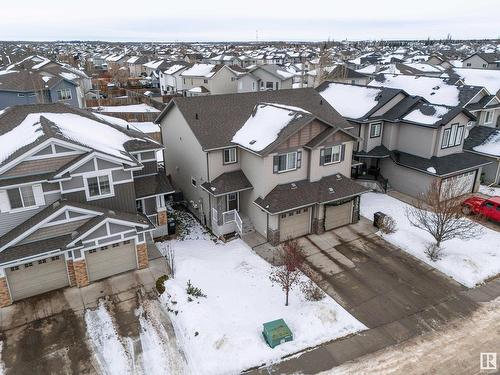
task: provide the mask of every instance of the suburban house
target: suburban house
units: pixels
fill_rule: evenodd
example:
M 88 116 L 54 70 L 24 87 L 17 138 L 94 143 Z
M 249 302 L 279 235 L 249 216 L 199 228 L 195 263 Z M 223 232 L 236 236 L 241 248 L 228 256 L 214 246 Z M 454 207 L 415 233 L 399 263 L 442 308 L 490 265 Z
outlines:
M 83 287 L 94 281 L 126 271 L 148 267 L 148 247 L 153 232 L 164 235 L 166 227 L 166 196 L 174 191 L 165 173 L 158 173 L 155 153 L 163 147 L 137 130 L 117 125 L 116 119 L 57 103 L 8 107 L 0 116 L 0 306 L 8 305 L 13 301 L 68 286 Z
M 270 90 L 291 89 L 293 85 L 293 79 L 295 74 L 287 71 L 285 67 L 280 66 L 276 65 L 260 65 L 252 68 L 247 71 L 257 77 L 260 81 L 260 90 Z
M 183 89 L 183 80 L 181 76 L 182 72 L 192 65 L 183 61 L 179 61 L 173 63 L 166 69 L 160 72 L 160 87 L 162 95 L 182 94 L 184 90 Z
M 230 66 L 222 64 L 217 65 L 209 64 L 194 64 L 194 65 L 185 70 L 181 73 L 184 96 L 200 96 L 233 93 L 237 93 L 237 78 L 241 75 L 246 73 L 242 69 L 236 66 Z
M 338 110 L 355 128 L 351 131 L 358 136 L 359 141 L 353 153 L 356 162 L 353 168 L 353 177 L 363 180 L 373 180 L 383 191 L 392 188 L 411 196 L 417 196 L 427 190 L 433 181 L 437 179 L 443 183 L 460 183 L 466 193 L 478 191 L 482 167 L 488 165 L 490 161 L 481 156 L 463 151 L 463 146 L 470 123 L 476 119 L 469 111 L 458 106 L 449 106 L 433 104 L 418 96 L 412 96 L 400 89 L 380 87 L 351 85 L 338 83 L 325 82 L 316 89 L 324 99 Z
M 492 163 L 482 167 L 482 178 L 485 183 L 490 184 L 496 184 L 500 185 L 500 128 L 494 128 L 486 126 L 474 126 L 469 132 L 469 134 L 464 143 L 464 151 L 480 155 L 484 157 Z
M 138 77 L 145 76 L 146 74 L 146 69 L 144 65 L 146 63 L 150 60 L 145 56 L 132 56 L 125 60 L 125 65 L 128 69 L 131 77 Z
M 500 53 L 475 53 L 463 60 L 462 68 L 487 69 L 493 69 L 495 70 L 500 69 Z
M 358 138 L 349 131 L 350 124 L 312 88 L 270 91 L 189 98 L 173 98 L 157 119 L 162 129 L 166 173 L 171 176 L 173 186 L 182 192 L 190 210 L 218 236 L 236 232 L 240 234 L 254 229 L 273 244 L 310 233 L 318 233 L 357 221 L 359 217 L 359 196 L 368 189 L 350 180 L 352 152 Z

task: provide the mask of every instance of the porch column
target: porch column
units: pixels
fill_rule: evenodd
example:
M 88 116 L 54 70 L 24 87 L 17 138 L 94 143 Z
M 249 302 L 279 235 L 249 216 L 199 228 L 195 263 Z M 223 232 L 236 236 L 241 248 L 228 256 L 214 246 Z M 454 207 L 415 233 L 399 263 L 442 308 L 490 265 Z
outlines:
M 148 243 L 145 242 L 141 243 L 136 243 L 135 248 L 136 246 L 136 253 L 137 259 L 138 269 L 144 269 L 149 267 L 149 262 L 148 255 L 147 244 Z
M 67 269 L 69 282 L 71 287 L 76 286 L 77 284 L 76 280 L 75 271 L 72 259 L 66 259 Z
M 7 279 L 5 273 L 3 269 L 0 269 L 0 308 L 12 304 L 12 301 L 7 282 Z
M 86 262 L 83 250 L 74 250 L 75 257 L 73 261 L 73 266 L 75 278 L 76 286 L 83 287 L 89 285 L 89 279 Z
M 162 226 L 167 225 L 168 217 L 166 209 L 166 207 L 159 207 L 157 208 L 158 222 L 158 226 Z

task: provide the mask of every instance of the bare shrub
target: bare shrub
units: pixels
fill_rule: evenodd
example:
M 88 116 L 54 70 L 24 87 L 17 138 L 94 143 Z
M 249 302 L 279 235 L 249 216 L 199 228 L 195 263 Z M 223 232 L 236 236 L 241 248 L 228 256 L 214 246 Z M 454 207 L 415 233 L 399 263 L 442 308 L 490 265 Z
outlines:
M 386 215 L 380 221 L 378 225 L 379 225 L 379 229 L 382 233 L 387 234 L 391 234 L 396 232 L 397 231 L 397 227 L 395 219 L 388 215 Z
M 324 292 L 311 280 L 308 281 L 301 284 L 301 290 L 304 295 L 305 299 L 309 301 L 317 301 L 322 300 L 325 296 Z
M 427 256 L 428 256 L 430 260 L 434 261 L 434 262 L 442 258 L 442 248 L 435 243 L 430 243 L 426 248 L 424 251 Z

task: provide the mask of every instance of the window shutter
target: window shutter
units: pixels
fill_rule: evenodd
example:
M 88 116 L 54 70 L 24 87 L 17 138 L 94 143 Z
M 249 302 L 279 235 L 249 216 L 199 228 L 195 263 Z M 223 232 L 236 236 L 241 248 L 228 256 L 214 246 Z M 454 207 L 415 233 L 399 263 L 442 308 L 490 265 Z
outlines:
M 43 192 L 43 189 L 41 184 L 36 184 L 34 185 L 33 186 L 33 192 L 35 200 L 37 206 L 44 206 L 45 204 L 45 200 Z
M 320 166 L 323 166 L 325 162 L 325 150 L 324 148 L 320 150 Z
M 10 211 L 10 204 L 7 192 L 6 190 L 0 190 L 0 212 L 6 212 Z
M 340 161 L 344 161 L 345 155 L 345 144 L 342 144 L 341 147 L 341 152 Z
M 297 154 L 297 168 L 301 168 L 301 167 L 302 151 L 298 151 Z
M 277 155 L 275 156 L 273 156 L 273 173 L 278 173 L 279 156 Z

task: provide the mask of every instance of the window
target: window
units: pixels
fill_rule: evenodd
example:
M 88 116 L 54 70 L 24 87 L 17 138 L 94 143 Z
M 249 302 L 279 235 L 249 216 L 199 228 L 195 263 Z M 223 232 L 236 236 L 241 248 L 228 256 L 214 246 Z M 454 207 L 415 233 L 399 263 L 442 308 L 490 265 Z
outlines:
M 32 186 L 24 186 L 19 188 L 9 189 L 8 188 L 7 193 L 9 200 L 11 209 L 15 209 L 36 206 L 36 203 L 34 195 Z
M 129 244 L 132 242 L 129 240 L 127 240 L 122 243 L 124 244 L 127 245 L 125 244 Z
M 266 82 L 266 89 L 273 89 L 273 82 Z
M 443 134 L 442 143 L 441 147 L 442 149 L 456 146 L 461 144 L 463 136 L 464 130 L 464 126 L 459 126 L 458 124 L 454 124 L 449 128 L 444 130 Z
M 103 175 L 101 176 L 90 177 L 86 179 L 88 196 L 90 198 L 95 198 L 112 195 L 112 193 L 109 175 Z
M 33 266 L 33 263 L 31 262 L 24 264 L 24 267 L 27 268 L 28 268 Z
M 469 67 L 471 66 L 471 63 L 467 63 L 466 66 Z
M 19 270 L 19 266 L 12 266 L 14 267 L 10 267 L 11 272 L 12 271 L 16 271 Z
M 113 246 L 111 247 L 115 248 L 120 246 L 120 244 L 119 243 L 115 243 L 111 245 Z
M 281 214 L 281 218 L 283 219 L 286 218 L 287 214 L 286 216 L 286 213 L 282 213 L 284 214 Z
M 197 187 L 197 182 L 195 178 L 191 177 L 191 183 L 193 187 Z
M 45 264 L 46 263 L 46 259 L 40 259 L 42 260 L 38 260 L 38 264 Z
M 206 79 L 204 79 L 204 84 L 208 84 L 208 80 Z
M 380 136 L 381 134 L 381 123 L 372 123 L 374 124 L 370 124 L 370 138 L 375 138 Z
M 224 149 L 224 161 L 223 159 L 224 164 L 228 164 L 235 163 L 237 160 L 237 155 L 236 148 L 231 148 L 227 149 Z
M 326 165 L 340 162 L 341 160 L 342 145 L 337 145 L 323 149 L 323 165 Z
M 90 251 L 89 249 L 89 254 L 92 253 L 96 253 L 97 249 L 91 249 Z
M 22 98 L 25 97 L 25 94 L 18 93 L 17 96 Z
M 55 261 L 60 259 L 60 256 L 54 256 L 50 258 L 52 259 L 50 260 Z
M 485 124 L 489 124 L 492 123 L 493 116 L 493 112 L 491 111 L 486 111 L 485 114 L 485 118 L 484 122 Z
M 289 152 L 291 153 L 283 154 L 278 156 L 278 172 L 284 172 L 294 170 L 297 168 L 297 152 Z
M 136 208 L 138 212 L 143 213 L 143 205 L 142 200 L 136 200 Z
M 62 89 L 57 91 L 58 100 L 60 101 L 63 100 L 69 100 L 72 98 L 70 89 Z
M 103 246 L 99 249 L 102 251 L 109 249 L 108 248 L 108 246 Z

